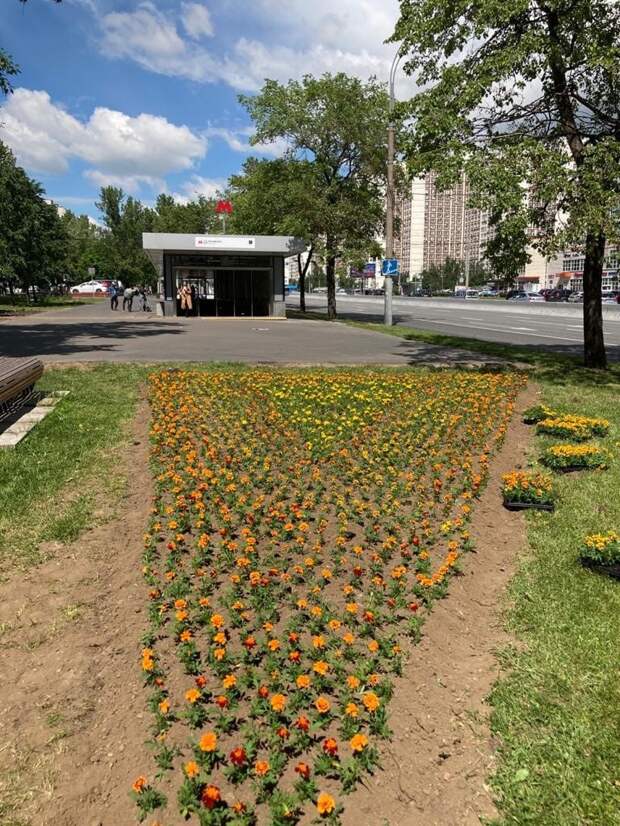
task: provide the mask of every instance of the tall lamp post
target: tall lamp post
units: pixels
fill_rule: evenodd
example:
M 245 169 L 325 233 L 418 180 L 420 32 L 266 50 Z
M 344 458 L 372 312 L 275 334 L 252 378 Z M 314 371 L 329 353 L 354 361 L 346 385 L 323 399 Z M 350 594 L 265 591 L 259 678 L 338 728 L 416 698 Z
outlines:
M 395 145 L 393 116 L 395 100 L 394 90 L 395 75 L 402 56 L 398 51 L 392 62 L 389 77 L 389 99 L 387 181 L 386 226 L 386 259 L 393 259 L 394 187 L 394 165 Z M 392 327 L 392 293 L 393 287 L 392 276 L 385 275 L 384 280 L 384 324 Z

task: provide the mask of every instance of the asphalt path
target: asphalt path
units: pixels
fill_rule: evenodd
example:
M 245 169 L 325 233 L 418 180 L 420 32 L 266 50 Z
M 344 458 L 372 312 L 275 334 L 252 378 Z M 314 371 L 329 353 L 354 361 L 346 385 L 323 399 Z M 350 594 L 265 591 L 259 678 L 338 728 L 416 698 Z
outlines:
M 581 354 L 583 346 L 582 305 L 561 303 L 537 303 L 525 304 L 508 302 L 504 300 L 486 301 L 476 300 L 408 298 L 399 296 L 393 298 L 393 319 L 396 324 L 447 335 L 472 338 L 484 341 L 542 348 L 550 351 Z M 384 298 L 377 296 L 337 296 L 338 316 L 364 321 L 382 322 Z M 620 360 L 620 305 L 604 305 L 604 330 L 609 356 L 615 360 Z M 306 297 L 307 309 L 326 311 L 326 296 L 312 294 Z M 300 305 L 298 296 L 292 295 L 287 298 L 287 307 L 296 308 Z

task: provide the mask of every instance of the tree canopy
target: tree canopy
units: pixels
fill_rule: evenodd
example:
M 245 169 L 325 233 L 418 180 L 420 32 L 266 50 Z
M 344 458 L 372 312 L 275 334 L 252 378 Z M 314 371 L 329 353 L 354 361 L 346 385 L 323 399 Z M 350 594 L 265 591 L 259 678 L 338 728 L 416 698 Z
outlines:
M 498 231 L 489 252 L 499 260 L 522 256 L 528 242 L 546 253 L 574 245 L 585 248 L 584 291 L 584 332 L 586 365 L 605 366 L 600 289 L 606 240 L 619 240 L 620 178 L 620 5 L 612 0 L 520 0 L 508 3 L 485 0 L 470 4 L 445 0 L 400 0 L 401 14 L 394 35 L 407 59 L 404 69 L 415 76 L 420 92 L 404 107 L 413 124 L 404 147 L 410 168 L 418 172 L 435 168 L 443 182 L 450 183 L 463 169 L 468 173 L 478 207 L 489 209 Z
M 323 245 L 325 258 L 329 317 L 336 316 L 335 269 L 337 258 L 359 257 L 377 250 L 376 238 L 383 228 L 386 167 L 386 142 L 388 118 L 388 96 L 385 86 L 371 78 L 367 83 L 340 73 L 317 78 L 307 75 L 300 81 L 290 81 L 285 85 L 269 79 L 257 96 L 240 96 L 256 127 L 253 144 L 282 141 L 287 147 L 282 164 L 250 168 L 254 179 L 267 176 L 275 194 L 282 190 L 278 177 L 291 194 L 283 193 L 281 201 L 288 216 L 282 223 L 280 214 L 274 215 L 280 227 L 288 226 L 315 247 Z M 233 185 L 238 191 L 243 185 L 237 178 Z M 246 186 L 245 199 L 253 197 Z M 297 172 L 300 176 L 292 186 L 291 181 Z

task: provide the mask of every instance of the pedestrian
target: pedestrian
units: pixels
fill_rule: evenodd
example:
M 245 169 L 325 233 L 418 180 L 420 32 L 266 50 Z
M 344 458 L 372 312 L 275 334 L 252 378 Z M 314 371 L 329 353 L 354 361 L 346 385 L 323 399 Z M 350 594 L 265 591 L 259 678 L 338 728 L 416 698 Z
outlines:
M 193 305 L 192 300 L 192 294 L 189 287 L 186 282 L 181 289 L 180 293 L 181 303 L 181 310 L 184 311 L 185 316 L 188 317 L 192 310 Z
M 110 289 L 110 294 L 111 310 L 118 310 L 118 290 L 116 284 L 112 282 Z
M 127 309 L 130 313 L 132 311 L 132 307 L 134 292 L 134 290 L 129 286 L 124 289 L 123 295 L 123 310 Z

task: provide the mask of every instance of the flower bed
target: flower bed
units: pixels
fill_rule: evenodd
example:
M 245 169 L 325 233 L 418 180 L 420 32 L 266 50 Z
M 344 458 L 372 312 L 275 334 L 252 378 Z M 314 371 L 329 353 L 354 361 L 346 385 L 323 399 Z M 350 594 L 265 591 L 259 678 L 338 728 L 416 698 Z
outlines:
M 539 421 L 536 429 L 538 433 L 556 436 L 562 438 L 571 438 L 577 441 L 585 441 L 595 436 L 603 436 L 607 434 L 610 425 L 607 420 L 575 415 L 562 415 L 555 418 L 549 418 Z
M 516 470 L 502 476 L 502 493 L 505 506 L 510 509 L 522 509 L 535 508 L 543 510 L 553 510 L 555 496 L 552 478 L 547 474 L 536 472 L 528 472 Z
M 421 623 L 433 600 L 445 593 L 447 579 L 468 546 L 472 504 L 487 479 L 489 459 L 503 439 L 523 378 L 519 375 L 361 371 L 241 370 L 237 371 L 165 371 L 151 375 L 152 459 L 157 486 L 152 520 L 145 538 L 144 573 L 148 586 L 150 627 L 143 640 L 142 663 L 153 719 L 153 748 L 164 779 L 157 785 L 144 776 L 134 794 L 146 788 L 151 799 L 175 786 L 167 772 L 181 772 L 178 810 L 207 824 L 296 823 L 303 815 L 336 824 L 348 793 L 379 763 L 378 742 L 390 734 L 388 707 L 405 648 L 419 637 Z
M 583 565 L 599 572 L 620 579 L 620 535 L 613 530 L 605 534 L 596 534 L 587 536 L 582 547 L 580 557 Z
M 595 445 L 582 445 L 560 444 L 551 446 L 544 451 L 541 457 L 541 462 L 547 467 L 557 471 L 565 472 L 588 469 L 607 468 L 608 456 L 607 452 Z

